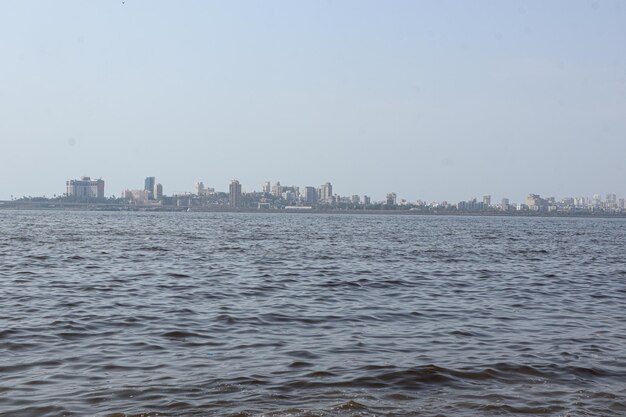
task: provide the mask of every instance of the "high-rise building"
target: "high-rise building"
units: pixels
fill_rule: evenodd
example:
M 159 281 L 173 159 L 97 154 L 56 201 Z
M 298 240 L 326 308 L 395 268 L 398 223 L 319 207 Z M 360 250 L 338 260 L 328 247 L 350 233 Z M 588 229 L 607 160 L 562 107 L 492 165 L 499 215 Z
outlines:
M 327 182 L 319 187 L 318 198 L 319 202 L 326 203 L 332 203 L 332 186 L 330 182 Z
M 508 198 L 502 198 L 501 203 L 501 208 L 505 210 L 509 208 L 510 202 Z
M 81 177 L 81 180 L 68 180 L 66 183 L 66 191 L 67 195 L 77 198 L 104 198 L 104 181 L 101 179 L 93 180 L 89 177 Z
M 595 207 L 599 207 L 601 204 L 601 198 L 600 194 L 594 194 L 592 200 L 592 205 Z
M 196 195 L 200 196 L 205 195 L 205 187 L 202 181 L 197 181 L 194 186 L 196 193 Z
M 231 208 L 239 208 L 241 204 L 241 185 L 238 180 L 233 179 L 230 184 L 229 189 L 229 200 Z
M 154 192 L 153 194 L 154 198 L 158 200 L 162 200 L 163 198 L 163 189 L 162 184 L 158 183 L 155 186 Z
M 607 194 L 606 196 L 606 200 L 607 206 L 611 207 L 615 207 L 617 204 L 617 198 L 616 194 Z
M 282 195 L 282 191 L 283 193 L 282 187 L 279 181 L 277 181 L 275 185 L 272 188 L 272 194 L 276 197 L 280 198 Z
M 355 204 L 360 204 L 360 199 L 359 195 L 352 195 L 351 200 L 352 203 Z
M 267 194 L 271 193 L 271 185 L 269 181 L 265 181 L 262 187 L 262 192 Z
M 539 195 L 535 194 L 529 194 L 527 197 L 526 201 L 526 205 L 532 210 L 539 210 L 541 206 L 545 205 L 544 204 L 543 200 Z
M 366 206 L 371 204 L 371 198 L 369 196 L 365 195 L 364 194 L 363 201 L 364 205 L 366 205 Z
M 317 191 L 314 187 L 309 186 L 305 187 L 304 199 L 307 204 L 316 204 L 317 202 Z
M 386 204 L 389 205 L 396 205 L 396 202 L 397 196 L 395 192 L 391 192 L 386 195 Z
M 491 196 L 489 195 L 484 195 L 483 198 L 483 203 L 485 207 L 490 207 L 491 205 Z
M 151 200 L 154 198 L 154 188 L 156 183 L 155 178 L 156 177 L 146 177 L 145 181 L 144 182 L 144 190 L 148 192 L 148 199 Z

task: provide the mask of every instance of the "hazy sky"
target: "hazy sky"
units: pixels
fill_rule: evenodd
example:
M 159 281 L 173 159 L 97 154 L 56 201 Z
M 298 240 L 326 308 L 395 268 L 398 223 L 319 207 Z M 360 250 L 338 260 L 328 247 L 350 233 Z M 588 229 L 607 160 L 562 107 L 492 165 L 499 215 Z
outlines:
M 377 200 L 394 190 L 399 198 L 455 201 L 485 194 L 520 202 L 530 192 L 557 197 L 613 193 L 626 197 L 626 2 L 622 1 L 277 1 L 182 1 L 176 0 L 30 1 L 18 0 L 0 2 L 0 200 L 13 196 L 62 194 L 67 179 L 88 175 L 105 179 L 107 195 L 119 195 L 124 188 L 142 188 L 145 176 L 156 176 L 166 193 L 192 190 L 195 180 L 225 192 L 231 179 L 238 178 L 246 191 L 258 190 L 264 180 L 290 185 L 318 185 L 330 180 L 339 195 L 368 194 Z

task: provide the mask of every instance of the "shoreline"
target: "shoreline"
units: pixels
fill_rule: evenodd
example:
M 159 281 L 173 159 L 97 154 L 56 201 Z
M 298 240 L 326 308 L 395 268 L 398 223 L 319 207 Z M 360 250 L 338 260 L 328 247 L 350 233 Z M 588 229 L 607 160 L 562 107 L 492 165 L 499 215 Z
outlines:
M 152 213 L 167 212 L 172 213 L 176 212 L 183 213 L 258 213 L 289 214 L 293 213 L 304 214 L 314 214 L 389 215 L 414 216 L 458 216 L 481 217 L 526 217 L 559 218 L 607 218 L 626 219 L 626 213 L 577 213 L 555 212 L 519 212 L 515 211 L 507 212 L 459 212 L 440 210 L 427 211 L 398 209 L 392 210 L 351 209 L 347 210 L 337 209 L 234 209 L 227 207 L 193 207 L 188 211 L 188 207 L 152 206 L 136 206 L 113 204 L 75 203 L 53 203 L 35 202 L 22 203 L 6 202 L 0 202 L 0 211 L 85 211 L 108 212 L 148 212 Z

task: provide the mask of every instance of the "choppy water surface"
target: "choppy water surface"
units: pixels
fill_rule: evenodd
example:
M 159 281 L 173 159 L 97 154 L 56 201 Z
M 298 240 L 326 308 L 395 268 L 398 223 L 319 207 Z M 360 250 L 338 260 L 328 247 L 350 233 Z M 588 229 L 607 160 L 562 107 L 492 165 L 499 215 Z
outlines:
M 178 416 L 469 416 L 529 415 L 562 416 L 626 416 L 626 224 L 625 220 L 280 214 L 4 212 L 0 212 L 0 415 L 7 416 L 115 415 Z

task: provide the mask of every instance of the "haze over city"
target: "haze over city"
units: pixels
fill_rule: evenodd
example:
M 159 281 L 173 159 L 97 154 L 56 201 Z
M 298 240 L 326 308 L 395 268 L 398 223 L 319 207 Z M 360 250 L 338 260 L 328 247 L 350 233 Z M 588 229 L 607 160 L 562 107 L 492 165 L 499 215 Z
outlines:
M 469 417 L 482 416 L 623 417 L 626 406 L 626 263 L 626 0 L 291 0 L 7 0 L 0 3 L 0 296 L 0 417 L 114 416 Z
M 192 190 L 195 180 L 224 191 L 235 177 L 249 190 L 258 189 L 263 181 L 317 185 L 331 180 L 338 194 L 367 194 L 381 201 L 390 190 L 407 199 L 457 201 L 487 194 L 522 201 L 530 192 L 557 197 L 613 193 L 626 196 L 626 117 L 626 53 L 622 45 L 626 36 L 626 4 L 616 1 L 495 2 L 373 2 L 187 2 L 129 1 L 4 2 L 0 6 L 0 115 L 0 200 L 13 196 L 62 194 L 66 180 L 84 175 L 106 179 L 108 196 L 141 185 L 144 177 L 155 174 L 167 187 L 166 192 Z

